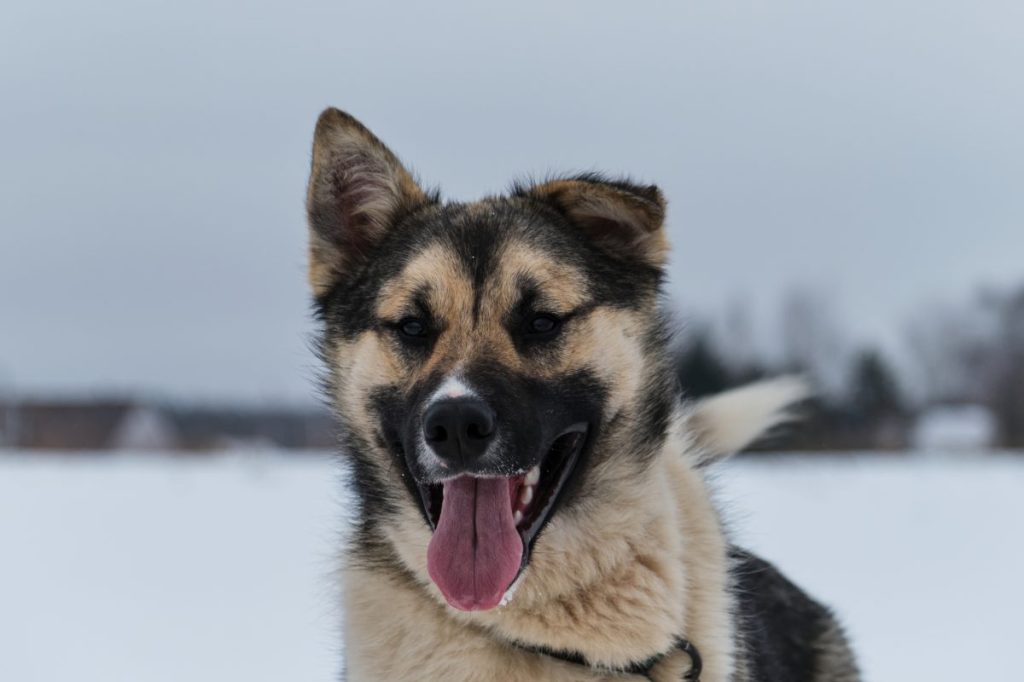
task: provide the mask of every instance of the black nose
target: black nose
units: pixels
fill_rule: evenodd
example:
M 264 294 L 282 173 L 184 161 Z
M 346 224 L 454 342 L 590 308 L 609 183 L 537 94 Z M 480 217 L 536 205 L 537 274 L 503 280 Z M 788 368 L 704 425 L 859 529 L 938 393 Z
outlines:
M 426 411 L 424 417 L 424 438 L 428 444 L 440 458 L 452 464 L 465 466 L 482 456 L 493 439 L 495 431 L 495 417 L 493 412 L 483 401 L 476 399 L 457 399 L 434 402 Z

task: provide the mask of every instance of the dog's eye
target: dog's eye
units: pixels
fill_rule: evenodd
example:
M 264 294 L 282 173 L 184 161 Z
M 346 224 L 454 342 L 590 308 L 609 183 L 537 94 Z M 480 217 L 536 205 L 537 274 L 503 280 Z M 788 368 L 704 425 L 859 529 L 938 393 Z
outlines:
M 424 321 L 417 318 L 406 318 L 399 322 L 398 327 L 399 334 L 405 339 L 414 340 L 422 340 L 426 339 L 429 333 L 427 325 Z
M 560 331 L 562 320 L 552 314 L 544 313 L 538 313 L 528 319 L 525 331 L 527 338 L 534 340 L 546 340 L 554 337 Z

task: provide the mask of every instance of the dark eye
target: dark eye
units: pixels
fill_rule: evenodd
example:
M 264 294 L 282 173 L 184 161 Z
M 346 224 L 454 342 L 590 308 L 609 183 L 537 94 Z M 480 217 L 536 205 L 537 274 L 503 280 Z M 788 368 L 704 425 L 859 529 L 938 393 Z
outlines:
M 398 330 L 401 336 L 410 340 L 424 340 L 428 335 L 428 328 L 426 323 L 422 320 L 415 318 L 406 318 L 398 323 Z
M 557 334 L 561 327 L 562 320 L 552 314 L 544 313 L 538 313 L 528 319 L 525 331 L 528 338 L 535 340 L 544 340 L 552 338 Z

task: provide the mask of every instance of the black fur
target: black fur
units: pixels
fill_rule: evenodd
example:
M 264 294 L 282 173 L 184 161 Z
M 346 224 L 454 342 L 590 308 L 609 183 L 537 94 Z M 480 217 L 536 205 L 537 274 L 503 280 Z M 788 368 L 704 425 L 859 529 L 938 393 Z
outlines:
M 734 548 L 731 553 L 734 596 L 736 600 L 739 647 L 739 655 L 744 664 L 745 682 L 841 682 L 855 679 L 856 671 L 840 629 L 832 613 L 781 574 L 773 565 L 742 549 Z M 836 664 L 841 659 L 846 670 L 836 670 Z

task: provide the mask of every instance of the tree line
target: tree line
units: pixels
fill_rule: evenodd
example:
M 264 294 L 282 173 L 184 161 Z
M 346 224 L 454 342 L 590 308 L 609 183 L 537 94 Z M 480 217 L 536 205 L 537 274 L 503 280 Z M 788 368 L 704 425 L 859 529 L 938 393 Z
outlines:
M 942 302 L 920 307 L 903 325 L 898 354 L 872 344 L 852 348 L 828 297 L 812 289 L 794 289 L 784 296 L 778 315 L 778 338 L 772 343 L 755 343 L 751 320 L 742 307 L 716 319 L 685 316 L 676 357 L 676 372 L 687 396 L 698 398 L 760 378 L 795 372 L 808 378 L 816 394 L 804 407 L 801 425 L 765 445 L 770 448 L 815 449 L 903 449 L 908 445 L 912 427 L 919 416 L 935 406 L 975 405 L 989 410 L 997 426 L 994 446 L 1024 448 L 1024 285 L 1013 289 L 981 289 L 960 303 Z

